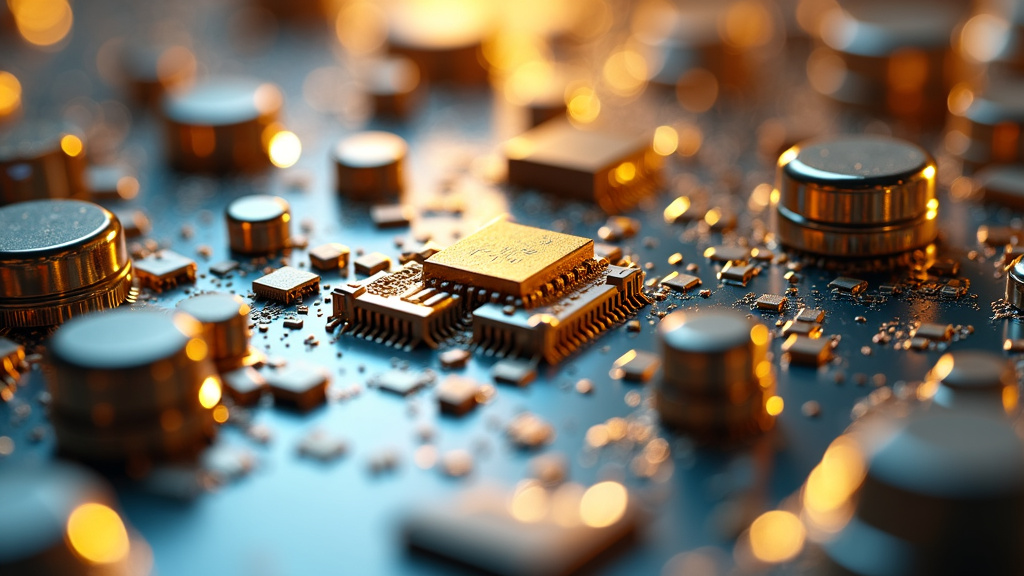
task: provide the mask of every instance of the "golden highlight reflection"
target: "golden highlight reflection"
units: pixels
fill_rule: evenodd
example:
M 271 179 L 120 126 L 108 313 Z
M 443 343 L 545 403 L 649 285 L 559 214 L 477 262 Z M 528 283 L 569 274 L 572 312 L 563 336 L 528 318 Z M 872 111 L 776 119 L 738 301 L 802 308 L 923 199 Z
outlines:
M 27 42 L 40 47 L 49 47 L 59 43 L 66 37 L 72 28 L 73 20 L 73 13 L 70 4 L 65 0 L 8 0 L 7 4 L 14 18 L 18 31 Z
M 834 441 L 826 451 L 820 463 L 811 472 L 804 487 L 803 496 L 804 511 L 815 527 L 828 532 L 835 532 L 842 528 L 849 519 L 852 509 L 849 503 L 850 498 L 862 483 L 866 473 L 866 466 L 862 452 L 858 444 L 852 439 L 846 436 L 841 436 Z
M 85 503 L 73 510 L 68 519 L 66 529 L 67 540 L 72 550 L 83 559 L 94 564 L 106 564 L 121 561 L 128 555 L 130 544 L 126 529 L 118 513 L 103 504 L 93 503 Z
M 13 114 L 19 110 L 21 106 L 22 87 L 18 79 L 12 74 L 6 71 L 0 70 L 0 119 Z
M 535 523 L 544 519 L 548 513 L 549 501 L 548 492 L 539 484 L 532 482 L 523 482 L 517 487 L 509 505 L 509 512 L 516 520 L 526 523 Z
M 212 409 L 220 402 L 222 393 L 221 384 L 218 378 L 214 376 L 209 376 L 204 381 L 199 390 L 199 400 L 201 405 L 207 409 Z
M 271 161 L 277 168 L 287 168 L 292 166 L 299 160 L 302 150 L 301 142 L 297 135 L 289 131 L 280 131 L 271 137 L 268 147 L 268 154 Z
M 765 513 L 758 517 L 750 526 L 749 535 L 751 551 L 758 560 L 768 563 L 779 563 L 787 561 L 795 557 L 803 548 L 806 535 L 805 530 L 798 517 L 787 511 L 774 510 Z
M 602 528 L 612 525 L 621 519 L 625 513 L 628 502 L 628 494 L 624 486 L 616 482 L 606 481 L 594 485 L 587 489 L 580 501 L 580 517 L 584 524 L 592 528 Z

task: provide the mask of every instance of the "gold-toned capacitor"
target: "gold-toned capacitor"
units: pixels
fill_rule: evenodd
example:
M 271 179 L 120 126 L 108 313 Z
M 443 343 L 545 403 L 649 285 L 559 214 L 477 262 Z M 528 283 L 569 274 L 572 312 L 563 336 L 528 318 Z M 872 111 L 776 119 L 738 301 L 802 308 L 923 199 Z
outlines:
M 661 379 L 655 383 L 655 399 L 662 422 L 706 441 L 719 442 L 736 440 L 771 429 L 775 418 L 766 407 L 775 390 L 774 374 L 767 356 L 770 334 L 767 327 L 731 310 L 711 310 L 698 312 L 684 311 L 675 312 L 662 320 L 658 329 L 659 348 L 663 366 Z
M 958 87 L 950 95 L 950 112 L 945 140 L 947 150 L 962 160 L 968 172 L 989 165 L 1018 163 L 1024 161 L 1024 142 L 1021 138 L 1021 131 L 1024 126 L 1024 82 L 1004 82 L 991 87 L 977 95 L 970 88 Z
M 1014 307 L 1020 310 L 1024 310 L 1024 259 L 1017 257 L 1007 269 L 1005 296 L 1005 300 Z
M 86 153 L 83 138 L 72 130 L 54 123 L 38 122 L 23 122 L 10 129 L 0 133 L 0 205 L 31 200 L 40 200 L 50 198 L 68 198 L 88 200 L 89 194 L 86 182 Z
M 289 203 L 282 198 L 270 195 L 249 195 L 237 199 L 230 203 L 226 210 L 226 217 L 230 247 L 232 251 L 243 254 L 268 254 L 280 251 L 289 246 L 291 216 Z
M 933 241 L 937 233 L 938 200 L 935 195 L 936 164 L 931 156 L 916 144 L 889 137 L 868 135 L 841 135 L 802 143 L 784 152 L 779 159 L 773 199 L 777 232 L 780 242 L 787 247 L 810 253 L 834 257 L 859 258 L 893 255 L 919 248 Z
M 11 327 L 55 325 L 82 313 L 116 307 L 124 301 L 131 287 L 132 267 L 126 247 L 124 230 L 115 215 L 96 204 L 75 200 L 37 200 L 0 207 L 0 326 Z
M 211 411 L 221 400 L 221 383 L 211 358 L 210 347 L 203 338 L 203 324 L 187 314 L 152 308 L 137 310 L 122 309 L 86 315 L 68 322 L 55 333 L 49 344 L 48 388 L 52 398 L 51 413 L 59 449 L 68 455 L 84 459 L 123 462 L 135 459 L 156 460 L 168 457 L 195 456 L 211 433 L 212 418 Z
M 200 321 L 204 328 L 204 338 L 210 348 L 210 355 L 221 372 L 240 367 L 245 364 L 246 358 L 254 355 L 250 355 L 249 338 L 250 338 L 249 319 L 250 306 L 239 296 L 225 293 L 212 292 L 193 296 L 179 302 L 177 307 Z
M 121 53 L 121 66 L 125 80 L 132 95 L 136 100 L 147 105 L 154 105 L 159 103 L 165 93 L 183 91 L 194 82 L 197 69 L 197 60 L 190 49 L 182 45 L 154 45 L 150 39 L 127 42 Z
M 389 56 L 371 62 L 363 74 L 361 83 L 372 101 L 375 116 L 379 117 L 404 119 L 410 115 L 415 106 L 417 88 L 420 86 L 420 71 L 415 62 L 402 56 Z
M 404 139 L 392 133 L 380 131 L 368 131 L 355 134 L 344 139 L 336 145 L 332 154 L 336 169 L 337 189 L 341 195 L 355 200 L 379 202 L 400 197 L 404 188 L 403 172 L 408 147 Z
M 253 172 L 271 165 L 266 144 L 273 135 L 283 103 L 282 93 L 276 85 L 246 78 L 222 77 L 207 79 L 196 84 L 186 91 L 167 95 L 163 102 L 163 112 L 166 123 L 166 149 L 171 166 L 179 170 L 193 172 Z
M 415 62 L 424 78 L 430 83 L 449 82 L 456 84 L 478 86 L 488 83 L 488 74 L 483 64 L 482 45 L 494 26 L 495 9 L 489 2 L 438 2 L 428 3 L 404 0 L 392 4 L 389 14 L 388 49 L 390 53 L 406 57 Z

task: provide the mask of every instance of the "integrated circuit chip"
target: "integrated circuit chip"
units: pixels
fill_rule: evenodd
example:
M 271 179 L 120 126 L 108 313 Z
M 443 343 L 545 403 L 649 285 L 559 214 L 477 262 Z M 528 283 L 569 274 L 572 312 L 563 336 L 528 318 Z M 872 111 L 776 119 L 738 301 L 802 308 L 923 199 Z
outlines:
M 431 287 L 446 281 L 521 299 L 525 303 L 539 297 L 539 293 L 545 285 L 557 281 L 561 275 L 574 274 L 574 269 L 594 259 L 594 243 L 591 239 L 539 229 L 502 220 L 496 220 L 478 231 L 430 257 L 424 262 L 423 273 L 425 283 Z
M 252 289 L 260 297 L 285 303 L 291 303 L 301 299 L 305 296 L 319 291 L 320 276 L 288 266 L 284 266 L 273 272 L 253 281 Z
M 508 162 L 508 179 L 511 184 L 529 188 L 537 188 L 550 193 L 583 200 L 593 200 L 608 213 L 617 213 L 627 210 L 652 193 L 660 185 L 663 160 L 653 149 L 653 140 L 649 135 L 621 134 L 605 129 L 586 129 L 577 127 L 565 120 L 552 120 L 509 140 L 504 151 Z
M 134 267 L 137 275 L 142 285 L 158 292 L 173 288 L 182 283 L 191 283 L 195 281 L 197 267 L 195 261 L 169 250 L 162 250 L 148 256 L 134 261 Z

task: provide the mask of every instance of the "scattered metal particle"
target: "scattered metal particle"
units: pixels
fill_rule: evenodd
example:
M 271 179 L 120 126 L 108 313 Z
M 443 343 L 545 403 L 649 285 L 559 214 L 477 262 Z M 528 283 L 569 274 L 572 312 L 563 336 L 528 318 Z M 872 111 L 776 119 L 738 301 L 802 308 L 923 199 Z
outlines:
M 329 433 L 321 428 L 314 428 L 301 439 L 297 447 L 298 453 L 302 456 L 323 462 L 330 462 L 338 459 L 347 452 L 348 446 L 346 441 Z
M 954 336 L 954 327 L 950 324 L 926 323 L 922 323 L 912 332 L 911 336 L 922 338 L 932 341 L 939 342 L 947 342 Z
M 630 238 L 636 235 L 641 230 L 641 225 L 639 221 L 633 218 L 622 216 L 610 216 L 604 225 L 598 231 L 598 237 L 607 242 L 614 242 Z
M 435 393 L 438 399 L 441 412 L 456 415 L 462 415 L 472 410 L 477 404 L 480 384 L 474 380 L 456 375 L 448 375 L 437 388 Z
M 245 448 L 222 445 L 215 445 L 204 451 L 201 457 L 201 467 L 219 483 L 225 483 L 235 481 L 251 473 L 258 466 L 258 460 L 255 454 Z
M 928 268 L 927 273 L 938 276 L 950 277 L 958 275 L 960 270 L 960 265 L 959 261 L 949 258 L 944 258 L 937 260 Z
M 371 378 L 368 384 L 382 390 L 403 396 L 408 395 L 418 390 L 432 381 L 433 377 L 430 373 L 399 369 L 392 369 L 385 372 L 378 374 Z
M 868 319 L 864 316 L 856 316 L 854 319 L 855 322 L 860 323 L 866 323 Z
M 1005 339 L 1003 345 L 1003 350 L 1008 353 L 1017 354 L 1024 353 L 1024 339 Z
M 568 459 L 565 454 L 555 452 L 551 452 L 534 457 L 530 460 L 529 467 L 530 476 L 534 478 L 542 484 L 546 486 L 555 486 L 565 481 L 568 476 Z
M 212 274 L 221 277 L 225 276 L 239 268 L 239 263 L 233 260 L 227 260 L 211 265 L 209 269 Z
M 576 391 L 581 394 L 588 394 L 592 393 L 594 389 L 593 382 L 588 379 L 581 379 L 576 382 L 575 387 Z
M 535 380 L 537 376 L 536 367 L 532 361 L 517 359 L 502 359 L 495 363 L 491 370 L 491 375 L 495 382 L 503 384 L 509 384 L 517 386 L 526 386 Z
M 465 367 L 471 357 L 471 352 L 465 349 L 460 348 L 456 348 L 440 353 L 439 358 L 442 367 L 446 369 L 460 369 Z
M 661 364 L 658 354 L 633 349 L 625 353 L 614 362 L 609 374 L 612 378 L 635 382 L 645 382 L 651 379 Z
M 683 256 L 680 252 L 676 252 L 669 256 L 667 261 L 669 265 L 676 266 L 682 264 L 683 260 Z
M 816 418 L 820 416 L 822 411 L 820 403 L 816 401 L 812 400 L 806 402 L 801 405 L 801 411 L 803 415 L 809 418 Z
M 441 469 L 445 475 L 455 478 L 465 477 L 471 473 L 474 467 L 474 459 L 471 453 L 463 449 L 458 449 L 445 452 L 441 457 Z
M 380 474 L 393 471 L 398 467 L 399 461 L 399 454 L 397 450 L 388 446 L 379 450 L 369 457 L 368 463 L 371 473 L 376 474 Z
M 506 434 L 515 446 L 522 448 L 537 448 L 552 441 L 555 435 L 554 426 L 539 417 L 527 411 L 516 416 L 506 427 Z
M 303 319 L 293 317 L 289 317 L 284 320 L 283 324 L 285 328 L 292 329 L 302 329 L 304 324 Z
M 637 320 L 631 320 L 626 323 L 626 327 L 627 331 L 634 333 L 640 332 L 641 328 L 641 323 Z

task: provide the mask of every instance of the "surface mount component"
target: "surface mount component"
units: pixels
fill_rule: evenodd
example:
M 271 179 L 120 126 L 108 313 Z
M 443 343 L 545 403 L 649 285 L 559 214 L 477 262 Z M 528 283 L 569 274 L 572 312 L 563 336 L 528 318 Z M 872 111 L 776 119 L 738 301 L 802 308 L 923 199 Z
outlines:
M 333 158 L 336 174 L 336 188 L 343 197 L 361 201 L 378 203 L 396 199 L 401 196 L 404 189 L 404 168 L 408 147 L 404 139 L 392 133 L 380 131 L 366 131 L 349 136 L 339 142 L 333 149 Z
M 51 325 L 60 323 L 75 315 L 116 306 L 124 301 L 131 287 L 133 268 L 129 259 L 122 226 L 111 212 L 95 204 L 74 200 L 41 200 L 18 203 L 0 208 L 0 326 L 13 327 Z
M 220 371 L 232 370 L 246 364 L 246 358 L 250 355 L 249 340 L 250 336 L 249 323 L 250 306 L 239 296 L 225 293 L 211 292 L 193 296 L 177 303 L 178 309 L 189 314 L 201 322 L 203 326 L 203 337 L 209 348 L 209 353 Z
M 926 245 L 936 238 L 938 201 L 935 195 L 936 163 L 927 152 L 915 144 L 888 137 L 868 135 L 842 135 L 800 144 L 780 155 L 776 179 L 776 225 L 780 241 L 787 247 L 814 254 L 845 258 L 862 258 L 903 253 Z
M 590 239 L 539 229 L 502 220 L 497 220 L 427 259 L 423 266 L 423 275 L 426 286 L 437 287 L 461 285 L 474 291 L 474 297 L 486 296 L 484 301 L 500 298 L 521 301 L 526 308 L 559 290 L 557 286 L 570 285 L 579 275 L 577 268 L 594 266 L 594 242 Z
M 227 206 L 226 215 L 229 243 L 232 251 L 243 254 L 263 255 L 278 252 L 289 246 L 291 214 L 288 202 L 282 198 L 270 195 L 249 195 L 236 199 Z
M 0 474 L 0 490 L 5 496 L 4 514 L 0 514 L 0 571 L 8 575 L 57 574 L 69 576 L 88 576 L 97 574 L 124 576 L 149 573 L 151 566 L 151 555 L 147 545 L 138 534 L 125 525 L 116 507 L 112 490 L 101 478 L 83 468 L 66 463 L 24 462 Z
M 658 341 L 663 364 L 662 378 L 655 382 L 655 399 L 659 415 L 664 424 L 687 432 L 704 441 L 712 443 L 727 443 L 766 431 L 774 425 L 774 417 L 765 406 L 774 395 L 775 377 L 772 366 L 767 358 L 770 336 L 768 329 L 762 324 L 754 322 L 737 312 L 716 310 L 699 312 L 677 311 L 664 318 L 658 328 Z
M 313 273 L 301 270 L 288 266 L 284 266 L 260 278 L 253 281 L 252 286 L 253 292 L 259 297 L 288 304 L 298 301 L 307 296 L 319 292 L 320 276 Z
M 482 349 L 503 356 L 508 355 L 542 359 L 551 364 L 556 364 L 581 347 L 594 340 L 601 334 L 631 317 L 648 302 L 643 294 L 644 274 L 641 269 L 607 266 L 602 282 L 586 284 L 581 288 L 567 292 L 564 297 L 550 304 L 530 309 L 517 309 L 509 313 L 502 304 L 485 303 L 473 312 L 473 342 Z
M 87 201 L 90 197 L 86 181 L 86 156 L 83 139 L 72 131 L 58 124 L 27 121 L 0 133 L 0 205 L 30 200 L 73 198 Z
M 1014 543 L 1024 537 L 1024 446 L 1006 415 L 982 410 L 934 410 L 917 412 L 903 417 L 881 414 L 856 426 L 850 433 L 837 439 L 827 450 L 821 463 L 812 471 L 802 492 L 805 516 L 812 521 L 812 528 L 825 527 L 832 536 L 822 545 L 831 567 L 821 566 L 823 571 L 857 575 L 880 574 L 1011 574 L 1024 572 L 1024 555 Z
M 623 134 L 611 130 L 578 128 L 566 120 L 555 120 L 543 124 L 509 140 L 505 146 L 509 183 L 525 188 L 536 188 L 549 193 L 572 199 L 593 201 L 608 213 L 618 213 L 632 208 L 641 200 L 651 195 L 661 183 L 663 158 L 654 152 L 652 139 L 649 135 Z
M 615 482 L 602 482 L 587 488 L 571 482 L 549 489 L 533 481 L 525 481 L 511 494 L 494 487 L 477 487 L 465 490 L 451 501 L 421 505 L 409 512 L 404 522 L 404 535 L 411 547 L 433 553 L 491 573 L 506 576 L 562 576 L 574 573 L 595 556 L 630 534 L 639 521 L 639 510 L 626 488 Z
M 59 450 L 66 455 L 88 461 L 122 463 L 132 469 L 145 468 L 157 460 L 194 457 L 214 433 L 211 411 L 221 400 L 221 387 L 200 322 L 189 315 L 153 308 L 140 310 L 121 309 L 86 315 L 62 326 L 50 341 L 48 387 L 52 398 L 51 417 Z
M 168 250 L 161 250 L 134 262 L 136 274 L 140 284 L 157 292 L 162 292 L 176 287 L 180 284 L 195 282 L 197 267 L 195 261 L 175 252 Z
M 163 103 L 163 113 L 166 124 L 165 146 L 170 164 L 176 169 L 191 172 L 248 172 L 257 171 L 270 165 L 265 139 L 277 120 L 283 104 L 283 97 L 278 87 L 249 78 L 233 77 L 219 77 L 203 80 L 185 91 L 166 95 Z

